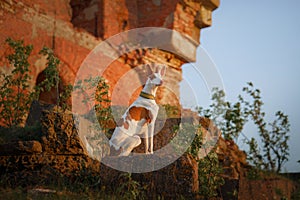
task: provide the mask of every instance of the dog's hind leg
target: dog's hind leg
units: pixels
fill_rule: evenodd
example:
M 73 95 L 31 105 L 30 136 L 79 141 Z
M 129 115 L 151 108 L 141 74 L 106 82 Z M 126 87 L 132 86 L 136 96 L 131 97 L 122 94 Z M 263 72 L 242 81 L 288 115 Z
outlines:
M 129 136 L 124 142 L 122 153 L 121 152 L 120 156 L 128 156 L 134 148 L 141 144 L 141 140 L 140 137 L 135 135 L 136 136 Z

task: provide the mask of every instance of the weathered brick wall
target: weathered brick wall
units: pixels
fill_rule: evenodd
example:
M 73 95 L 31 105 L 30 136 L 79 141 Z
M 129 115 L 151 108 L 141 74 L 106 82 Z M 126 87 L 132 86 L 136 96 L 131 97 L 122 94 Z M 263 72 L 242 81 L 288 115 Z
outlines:
M 137 10 L 136 1 L 116 0 L 112 1 L 108 0 L 88 1 L 71 0 L 70 3 L 73 10 L 72 23 L 76 26 L 82 28 L 86 30 L 97 37 L 100 37 L 105 39 L 113 35 L 117 34 L 121 32 L 137 26 L 137 16 L 135 15 Z
M 211 25 L 211 14 L 213 10 L 217 8 L 219 4 L 219 0 L 199 0 L 195 1 L 181 0 L 131 0 L 117 0 L 113 1 L 109 0 L 87 1 L 71 0 L 70 4 L 75 12 L 73 12 L 72 23 L 78 27 L 83 28 L 92 34 L 101 37 L 105 39 L 123 31 L 139 27 L 161 27 L 173 29 L 187 35 L 193 39 L 195 43 L 199 43 L 200 29 Z
M 0 70 L 5 72 L 10 70 L 11 67 L 6 63 L 5 56 L 9 53 L 8 48 L 4 41 L 8 36 L 16 40 L 23 39 L 25 44 L 33 44 L 34 49 L 30 58 L 32 76 L 33 76 L 32 85 L 34 83 L 37 76 L 45 67 L 46 60 L 39 55 L 38 53 L 44 45 L 54 49 L 55 53 L 62 62 L 62 66 L 60 68 L 61 77 L 68 82 L 71 82 L 74 78 L 78 68 L 86 56 L 95 46 L 100 40 L 89 34 L 84 31 L 80 31 L 73 28 L 73 25 L 69 22 L 71 15 L 71 10 L 67 1 L 52 1 L 51 5 L 44 1 L 41 0 L 34 3 L 31 1 L 13 1 L 5 0 L 0 2 L 0 13 L 1 17 L 0 26 L 1 31 L 0 36 L 0 41 L 2 45 L 0 47 L 0 55 L 1 59 L 0 64 Z
M 179 2 L 179 0 L 170 1 L 156 0 L 146 1 L 148 0 L 138 0 L 138 14 L 137 12 L 138 18 L 138 26 L 141 27 L 153 26 L 154 27 L 163 27 L 172 29 L 173 27 L 174 18 L 173 16 L 177 6 Z
M 158 92 L 159 102 L 164 103 L 177 104 L 179 100 L 173 97 L 179 97 L 179 83 L 182 77 L 181 70 L 181 65 L 187 62 L 195 60 L 195 56 L 196 48 L 199 44 L 199 37 L 200 29 L 210 25 L 210 14 L 218 5 L 218 0 L 199 0 L 195 1 L 179 0 L 153 0 L 149 1 L 143 0 L 90 0 L 86 1 L 72 0 L 55 0 L 51 1 L 43 0 L 34 1 L 26 0 L 2 0 L 0 3 L 0 27 L 1 31 L 0 36 L 0 71 L 7 73 L 11 70 L 11 68 L 4 57 L 9 54 L 9 48 L 4 42 L 7 37 L 11 37 L 16 40 L 23 39 L 26 44 L 33 44 L 34 48 L 32 55 L 30 58 L 32 79 L 31 86 L 35 86 L 35 81 L 37 77 L 46 67 L 46 59 L 40 55 L 38 53 L 43 46 L 47 46 L 53 49 L 55 53 L 62 62 L 60 69 L 60 75 L 65 83 L 73 83 L 77 72 L 82 62 L 95 46 L 105 39 L 123 31 L 139 27 L 147 27 L 151 26 L 160 27 L 164 27 L 176 30 L 184 34 L 183 38 L 170 37 L 168 43 L 173 44 L 173 49 L 182 51 L 178 55 L 156 49 L 149 50 L 144 54 L 140 60 L 133 56 L 128 59 L 120 58 L 114 61 L 104 76 L 108 79 L 112 91 L 119 78 L 129 70 L 138 65 L 147 62 L 159 62 L 167 64 L 170 68 L 167 73 L 166 82 L 172 84 L 172 91 L 162 87 Z M 118 54 L 115 49 L 108 47 L 102 50 L 101 54 L 108 58 L 113 54 Z M 120 98 L 116 103 L 122 103 L 122 93 L 127 91 L 121 91 Z M 185 47 L 177 45 L 184 43 L 188 43 Z

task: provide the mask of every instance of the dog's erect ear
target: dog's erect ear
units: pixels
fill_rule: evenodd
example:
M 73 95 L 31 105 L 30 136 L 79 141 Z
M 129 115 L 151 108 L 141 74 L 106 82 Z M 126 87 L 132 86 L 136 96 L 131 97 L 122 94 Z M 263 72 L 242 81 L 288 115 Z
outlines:
M 155 73 L 156 69 L 155 63 L 153 63 L 149 64 L 149 65 L 152 72 L 153 73 Z
M 155 71 L 155 66 L 154 68 L 153 64 L 150 64 L 148 63 L 144 66 L 146 67 L 146 71 L 148 75 L 153 74 Z
M 164 77 L 166 73 L 166 66 L 164 65 L 162 65 L 160 69 L 160 73 L 161 77 Z
M 155 65 L 154 68 L 155 72 L 154 70 L 155 73 L 160 73 L 161 67 L 160 65 Z

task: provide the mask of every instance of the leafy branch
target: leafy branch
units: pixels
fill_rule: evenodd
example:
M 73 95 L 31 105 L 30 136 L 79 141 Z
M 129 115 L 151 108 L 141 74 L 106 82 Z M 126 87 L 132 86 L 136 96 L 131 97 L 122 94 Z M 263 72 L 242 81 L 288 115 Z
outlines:
M 267 123 L 265 119 L 265 112 L 263 112 L 263 102 L 261 99 L 261 93 L 259 89 L 254 88 L 253 83 L 248 83 L 248 85 L 242 89 L 244 93 L 245 91 L 246 97 L 239 95 L 237 102 L 233 103 L 225 100 L 225 94 L 223 90 L 213 89 L 212 102 L 208 109 L 198 108 L 198 113 L 211 119 L 214 120 L 215 124 L 220 128 L 225 139 L 230 140 L 238 140 L 239 135 L 243 134 L 243 130 L 245 125 L 248 121 L 252 121 L 256 125 L 260 142 L 259 142 L 253 137 L 245 140 L 249 147 L 248 155 L 247 159 L 259 169 L 270 170 L 276 172 L 280 172 L 284 164 L 287 162 L 289 154 L 289 148 L 288 144 L 289 137 L 288 133 L 290 130 L 290 124 L 287 115 L 278 110 L 275 114 L 276 119 L 272 123 Z
M 72 86 L 70 85 L 64 86 L 63 90 L 59 91 L 59 86 L 62 82 L 59 76 L 58 66 L 60 62 L 51 49 L 44 47 L 39 53 L 47 57 L 47 65 L 44 71 L 46 78 L 40 83 L 33 88 L 28 87 L 31 80 L 30 71 L 30 65 L 28 61 L 30 55 L 33 49 L 33 45 L 25 45 L 22 40 L 18 41 L 8 38 L 6 42 L 14 52 L 6 57 L 13 68 L 10 74 L 0 73 L 0 80 L 3 84 L 0 87 L 0 124 L 6 126 L 6 127 L 23 126 L 31 104 L 33 100 L 38 100 L 41 92 L 50 91 L 53 86 L 56 90 L 57 96 L 57 105 L 61 105 L 63 109 L 68 109 L 67 99 L 71 96 Z
M 28 94 L 29 93 L 29 86 L 28 82 L 31 80 L 29 66 L 28 58 L 31 53 L 33 48 L 32 45 L 26 45 L 25 47 L 23 41 L 15 41 L 9 38 L 5 41 L 15 52 L 7 56 L 8 60 L 13 67 L 11 74 L 0 73 L 1 77 L 2 86 L 0 88 L 0 117 L 1 123 L 9 127 L 22 125 L 29 109 L 32 100 Z

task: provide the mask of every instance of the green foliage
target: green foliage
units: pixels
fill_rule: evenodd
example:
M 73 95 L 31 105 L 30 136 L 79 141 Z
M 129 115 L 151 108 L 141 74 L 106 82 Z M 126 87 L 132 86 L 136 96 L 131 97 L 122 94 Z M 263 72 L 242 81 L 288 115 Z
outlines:
M 208 118 L 214 121 L 215 125 L 220 129 L 225 139 L 231 140 L 236 139 L 238 138 L 240 134 L 243 129 L 244 124 L 247 122 L 247 117 L 243 111 L 241 107 L 241 102 L 231 103 L 225 100 L 225 95 L 224 91 L 214 88 L 212 92 L 213 92 L 212 97 L 212 103 L 209 107 L 208 109 L 203 109 L 202 107 L 198 107 L 198 112 L 199 114 Z
M 71 108 L 68 102 L 68 101 L 70 98 L 73 90 L 73 86 L 70 84 L 63 86 L 63 90 L 59 93 L 59 99 L 60 105 L 63 110 L 70 110 Z
M 192 155 L 196 160 L 198 164 L 198 171 L 199 191 L 199 195 L 206 198 L 206 199 L 211 198 L 218 196 L 218 192 L 220 188 L 220 186 L 224 184 L 224 180 L 221 175 L 223 171 L 220 163 L 219 162 L 217 154 L 214 149 L 211 149 L 211 147 L 216 144 L 211 144 L 209 141 L 204 144 L 203 141 L 203 134 L 201 130 L 201 125 L 194 125 L 190 123 L 185 123 L 180 126 L 175 128 L 175 130 L 179 135 L 175 137 L 179 139 L 176 139 L 174 147 L 180 148 L 187 146 L 186 142 L 190 143 L 192 138 L 194 139 L 191 144 L 188 148 L 186 152 Z M 208 149 L 212 150 L 203 158 L 199 158 L 199 151 L 204 150 L 204 152 L 208 152 Z M 184 149 L 180 149 L 181 152 Z M 190 134 L 194 134 L 193 136 Z
M 288 133 L 290 130 L 290 125 L 287 114 L 286 116 L 282 111 L 277 111 L 275 114 L 276 119 L 272 123 L 268 123 L 269 129 L 267 127 L 267 123 L 265 120 L 265 114 L 262 110 L 263 103 L 261 99 L 260 92 L 259 90 L 254 88 L 252 83 L 248 83 L 248 87 L 242 89 L 252 98 L 252 102 L 246 101 L 244 98 L 240 97 L 240 101 L 244 106 L 244 111 L 252 120 L 257 127 L 262 146 L 262 149 L 259 148 L 253 137 L 248 141 L 250 149 L 249 160 L 253 162 L 258 168 L 262 169 L 269 170 L 279 173 L 282 168 L 283 164 L 288 160 L 289 152 L 289 147 L 287 143 L 289 139 Z M 261 156 L 260 152 L 264 153 Z
M 97 83 L 95 97 L 95 108 L 97 115 L 98 120 L 105 132 L 107 132 L 109 127 L 108 126 L 106 123 L 112 119 L 111 112 L 110 103 L 111 101 L 109 97 L 109 86 L 106 82 L 106 80 L 102 77 L 97 77 L 96 82 Z
M 180 110 L 178 106 L 173 106 L 169 104 L 164 104 L 163 106 L 162 104 L 162 109 L 161 107 L 159 111 L 163 109 L 165 110 L 166 115 L 168 118 L 172 118 L 180 116 Z
M 138 199 L 142 199 L 146 198 L 144 196 L 143 189 L 138 182 L 132 179 L 131 174 L 132 173 L 121 173 L 119 177 L 121 182 L 120 186 L 116 189 L 116 195 L 122 197 L 122 199 L 127 200 Z
M 188 149 L 187 152 L 191 154 L 193 157 L 197 158 L 198 156 L 199 149 L 203 147 L 203 141 L 202 143 L 203 139 L 202 140 L 203 136 L 201 129 L 201 126 L 197 127 L 196 126 L 195 136 L 192 143 Z
M 29 95 L 29 84 L 30 78 L 29 72 L 30 74 L 28 58 L 30 55 L 33 48 L 31 45 L 24 46 L 23 41 L 15 41 L 10 38 L 9 37 L 6 41 L 10 47 L 15 51 L 6 57 L 13 67 L 11 74 L 5 74 L 1 73 L 0 76 L 1 76 L 0 80 L 3 84 L 0 88 L 0 117 L 1 123 L 8 127 L 17 126 L 21 126 L 23 123 L 28 111 L 32 100 Z
M 210 144 L 209 142 L 203 143 L 203 134 L 201 130 L 201 126 L 199 126 L 195 128 L 195 136 L 192 143 L 189 148 L 187 152 L 191 154 L 194 158 L 196 158 L 198 165 L 198 172 L 199 190 L 199 194 L 204 197 L 206 198 L 210 198 L 218 196 L 218 192 L 220 188 L 220 186 L 224 184 L 224 180 L 222 176 L 221 175 L 223 172 L 222 167 L 219 162 L 217 153 L 215 151 L 215 147 L 214 149 L 210 149 L 212 145 L 216 145 L 214 144 Z M 203 158 L 198 158 L 200 149 L 203 149 L 205 153 L 206 152 L 207 152 L 209 148 L 211 151 Z
M 83 80 L 78 80 L 75 85 L 74 87 L 74 91 L 76 91 L 82 99 L 82 102 L 87 105 L 88 103 L 93 102 L 94 102 L 95 106 L 94 106 L 97 117 L 97 119 L 101 126 L 102 131 L 106 134 L 108 134 L 109 128 L 108 124 L 113 118 L 111 112 L 109 93 L 109 86 L 106 82 L 106 80 L 102 77 L 97 76 L 95 77 L 90 76 L 90 77 Z
M 46 167 L 52 172 L 51 176 L 48 175 L 42 176 L 35 182 L 30 181 L 30 179 L 35 177 L 30 177 L 29 180 L 23 179 L 18 181 L 12 180 L 10 175 L 0 177 L 0 196 L 4 199 L 54 199 L 126 199 L 147 199 L 145 193 L 146 187 L 141 187 L 139 183 L 132 178 L 131 174 L 125 173 L 120 174 L 118 183 L 113 186 L 105 186 L 100 183 L 102 179 L 99 174 L 92 173 L 89 169 L 85 168 L 71 174 L 63 174 L 56 171 L 49 166 Z M 50 193 L 43 193 L 35 192 L 35 188 L 50 190 Z M 26 188 L 19 186 L 23 184 Z
M 259 180 L 261 179 L 263 174 L 261 170 L 256 167 L 250 167 L 252 168 L 248 169 L 246 175 L 247 179 L 252 180 Z
M 179 155 L 183 153 L 181 152 L 186 152 L 190 153 L 193 151 L 198 151 L 190 146 L 190 145 L 193 141 L 194 137 L 196 137 L 197 129 L 193 124 L 189 123 L 181 123 L 178 127 L 178 125 L 173 126 L 173 131 L 176 132 L 176 137 L 173 138 L 170 143 L 172 146 L 175 152 L 179 154 Z M 196 143 L 193 144 L 196 145 Z M 197 154 L 194 152 L 193 152 L 193 153 Z
M 63 90 L 59 91 L 59 85 L 61 81 L 58 70 L 58 66 L 60 62 L 51 49 L 44 47 L 39 53 L 47 57 L 47 66 L 44 71 L 46 79 L 32 89 L 28 87 L 31 80 L 28 59 L 34 46 L 30 45 L 24 46 L 24 41 L 15 41 L 9 37 L 6 41 L 13 50 L 14 52 L 6 57 L 13 68 L 10 74 L 0 73 L 0 79 L 3 83 L 0 89 L 0 121 L 4 126 L 9 127 L 22 126 L 27 115 L 32 101 L 38 99 L 40 92 L 49 91 L 54 87 L 59 95 L 57 98 L 57 105 L 60 105 L 64 109 L 70 108 L 66 101 L 70 98 L 72 89 L 71 85 L 64 86 Z
M 50 49 L 46 47 L 42 47 L 44 48 L 39 53 L 47 57 L 47 66 L 45 70 L 44 71 L 46 78 L 39 84 L 38 89 L 42 91 L 47 90 L 45 91 L 50 91 L 51 88 L 54 87 L 58 90 L 60 81 L 58 67 L 60 60 L 56 57 L 55 56 L 53 50 Z M 59 98 L 57 101 L 59 102 Z
M 207 117 L 213 120 L 216 125 L 220 128 L 225 139 L 230 140 L 237 140 L 240 135 L 245 136 L 245 140 L 249 147 L 248 155 L 247 157 L 249 161 L 259 169 L 268 170 L 279 172 L 284 164 L 288 159 L 289 153 L 289 147 L 287 143 L 289 139 L 288 133 L 290 130 L 290 126 L 288 118 L 283 112 L 279 111 L 275 113 L 276 119 L 271 123 L 267 123 L 265 120 L 265 114 L 262 109 L 263 104 L 261 97 L 260 90 L 254 88 L 253 83 L 248 83 L 248 85 L 242 89 L 246 93 L 246 97 L 239 95 L 237 102 L 233 103 L 226 101 L 224 92 L 216 89 L 213 90 L 212 103 L 208 109 L 198 108 L 199 114 Z M 256 125 L 260 142 L 253 138 L 248 139 L 243 133 L 243 129 L 246 123 L 251 120 Z
M 220 186 L 224 184 L 225 182 L 222 176 L 221 175 L 223 171 L 218 159 L 218 155 L 213 151 L 211 151 L 207 156 L 202 159 L 198 161 L 198 165 L 199 185 L 199 194 L 207 199 L 212 197 L 216 197 L 220 188 Z
M 61 106 L 63 110 L 70 109 L 70 107 L 67 102 L 71 95 L 73 88 L 70 84 L 65 86 L 64 85 L 62 89 L 60 89 L 63 84 L 61 79 L 59 75 L 59 71 L 58 69 L 60 62 L 60 61 L 54 54 L 53 50 L 48 48 L 49 47 L 43 47 L 43 48 L 40 52 L 40 54 L 46 56 L 47 58 L 47 66 L 44 71 L 45 75 L 45 79 L 35 87 L 37 98 L 40 93 L 45 91 L 49 91 L 52 89 L 50 88 L 55 88 L 57 96 L 56 103 L 57 105 Z

